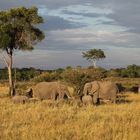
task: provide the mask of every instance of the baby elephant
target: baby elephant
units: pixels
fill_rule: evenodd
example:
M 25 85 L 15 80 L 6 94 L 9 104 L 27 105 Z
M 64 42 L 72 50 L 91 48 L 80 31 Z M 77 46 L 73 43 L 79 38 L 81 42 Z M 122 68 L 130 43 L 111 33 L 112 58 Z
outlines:
M 12 100 L 14 104 L 24 104 L 30 99 L 26 96 L 16 95 L 13 97 L 12 96 Z
M 82 97 L 82 101 L 84 105 L 93 105 L 93 97 L 89 95 L 85 95 Z

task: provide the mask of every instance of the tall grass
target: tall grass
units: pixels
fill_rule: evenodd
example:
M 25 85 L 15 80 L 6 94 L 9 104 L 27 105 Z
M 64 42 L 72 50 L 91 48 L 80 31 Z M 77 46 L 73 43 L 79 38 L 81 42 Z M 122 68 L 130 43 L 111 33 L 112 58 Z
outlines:
M 123 103 L 117 104 L 107 104 L 96 106 L 78 106 L 75 104 L 71 104 L 67 102 L 61 103 L 63 102 L 57 102 L 45 101 L 34 103 L 29 103 L 22 105 L 17 105 L 13 104 L 9 98 L 7 97 L 0 96 L 0 139 L 3 140 L 139 140 L 140 138 L 140 95 L 136 94 L 128 93 L 124 97 Z

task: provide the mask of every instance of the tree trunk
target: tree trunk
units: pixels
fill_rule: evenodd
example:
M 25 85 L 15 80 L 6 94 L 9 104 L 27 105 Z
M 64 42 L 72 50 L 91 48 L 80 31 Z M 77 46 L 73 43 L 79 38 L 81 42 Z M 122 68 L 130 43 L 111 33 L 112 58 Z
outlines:
M 13 87 L 12 74 L 12 53 L 10 54 L 8 54 L 9 59 L 8 64 L 8 70 L 9 84 L 9 95 L 12 96 L 13 96 L 14 86 Z
M 93 60 L 93 67 L 96 68 L 97 68 L 96 61 L 97 60 Z

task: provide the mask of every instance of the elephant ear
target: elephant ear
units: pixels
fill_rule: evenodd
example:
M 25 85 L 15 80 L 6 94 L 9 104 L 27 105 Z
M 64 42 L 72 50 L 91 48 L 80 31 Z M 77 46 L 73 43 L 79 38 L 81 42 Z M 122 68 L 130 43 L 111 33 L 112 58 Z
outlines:
M 97 81 L 93 81 L 95 82 L 92 82 L 92 87 L 91 92 L 94 93 L 98 91 L 99 89 L 99 83 Z
M 83 92 L 84 95 L 88 95 L 91 91 L 92 85 L 91 83 L 86 83 L 84 87 Z

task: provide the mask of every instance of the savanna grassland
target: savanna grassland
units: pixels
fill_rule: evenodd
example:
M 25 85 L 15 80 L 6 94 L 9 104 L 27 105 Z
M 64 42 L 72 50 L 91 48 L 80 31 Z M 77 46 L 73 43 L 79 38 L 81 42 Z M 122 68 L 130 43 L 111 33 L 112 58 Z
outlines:
M 89 106 L 77 105 L 76 103 L 64 102 L 55 102 L 45 101 L 33 103 L 27 103 L 23 105 L 17 105 L 12 103 L 9 97 L 5 96 L 8 90 L 9 89 L 5 86 L 0 85 L 0 139 L 3 140 L 139 140 L 140 138 L 140 94 L 126 93 L 121 95 L 121 102 L 118 104 L 103 104 L 96 106 Z

